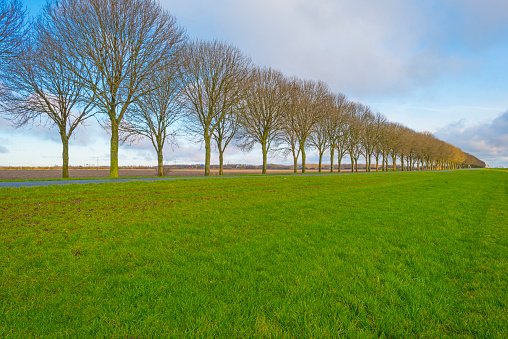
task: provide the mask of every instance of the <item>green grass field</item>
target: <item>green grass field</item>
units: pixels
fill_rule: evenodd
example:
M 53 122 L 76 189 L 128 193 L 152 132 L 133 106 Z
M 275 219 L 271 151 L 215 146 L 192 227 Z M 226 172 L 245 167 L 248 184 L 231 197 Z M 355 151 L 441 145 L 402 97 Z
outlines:
M 151 338 L 162 337 L 325 337 L 369 338 L 373 337 L 508 338 L 508 172 L 501 170 L 475 170 L 471 171 L 385 173 L 360 175 L 255 177 L 73 185 L 10 189 L 0 189 L 0 338 L 51 337 Z

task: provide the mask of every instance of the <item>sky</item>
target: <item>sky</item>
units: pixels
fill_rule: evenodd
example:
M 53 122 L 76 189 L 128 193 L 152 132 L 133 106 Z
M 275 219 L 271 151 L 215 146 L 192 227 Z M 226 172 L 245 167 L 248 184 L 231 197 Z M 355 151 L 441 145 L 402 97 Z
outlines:
M 370 106 L 373 111 L 383 113 L 389 120 L 401 123 L 417 131 L 430 131 L 437 137 L 456 146 L 495 167 L 508 166 L 508 1 L 503 0 L 262 0 L 161 0 L 161 5 L 175 17 L 191 39 L 222 40 L 239 47 L 257 65 L 278 69 L 288 76 L 325 81 L 334 92 L 344 93 L 348 98 Z M 61 143 L 56 130 L 38 126 L 15 129 L 4 119 L 0 119 L 0 166 L 44 166 L 61 164 Z M 109 135 L 93 120 L 89 120 L 70 141 L 70 165 L 109 165 Z M 195 164 L 204 162 L 204 147 L 182 136 L 177 138 L 177 145 L 167 145 L 164 154 L 166 164 Z M 120 146 L 119 165 L 157 165 L 156 154 L 150 142 L 143 140 L 135 144 Z M 261 151 L 257 148 L 246 154 L 233 145 L 226 150 L 225 163 L 262 164 Z M 25 3 L 31 14 L 36 15 L 45 2 L 34 0 Z M 278 154 L 268 160 L 272 163 L 291 163 L 291 159 Z M 307 163 L 317 163 L 317 152 L 309 151 Z M 212 163 L 218 163 L 218 155 L 215 151 L 212 155 Z

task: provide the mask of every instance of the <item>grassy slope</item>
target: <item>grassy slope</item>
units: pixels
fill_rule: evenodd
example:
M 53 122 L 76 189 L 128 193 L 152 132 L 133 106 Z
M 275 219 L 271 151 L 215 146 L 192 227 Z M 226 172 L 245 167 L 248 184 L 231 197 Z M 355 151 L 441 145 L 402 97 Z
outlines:
M 508 231 L 508 175 L 505 171 L 478 170 L 468 171 L 412 173 L 386 173 L 351 176 L 241 178 L 77 185 L 0 190 L 0 337 L 53 336 L 143 337 L 172 336 L 204 337 L 212 336 L 335 337 L 342 333 L 348 337 L 409 336 L 444 337 L 508 337 Z

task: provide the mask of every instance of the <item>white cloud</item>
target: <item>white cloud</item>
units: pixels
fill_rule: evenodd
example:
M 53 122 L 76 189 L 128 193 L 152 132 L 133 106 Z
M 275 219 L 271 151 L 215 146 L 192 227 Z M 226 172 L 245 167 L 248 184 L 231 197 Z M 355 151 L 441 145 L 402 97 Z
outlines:
M 435 134 L 438 138 L 447 141 L 460 148 L 464 151 L 472 154 L 485 161 L 498 161 L 505 162 L 508 157 L 508 111 L 491 121 L 479 124 L 471 125 L 467 125 L 464 119 L 438 130 Z M 506 167 L 508 163 L 504 163 Z
M 405 94 L 417 87 L 436 80 L 443 74 L 453 73 L 469 66 L 468 62 L 457 56 L 445 54 L 431 42 L 434 21 L 422 15 L 422 9 L 410 2 L 400 0 L 376 1 L 363 0 L 359 1 L 318 0 L 314 1 L 277 0 L 240 1 L 226 0 L 218 2 L 186 1 L 184 5 L 170 0 L 164 0 L 164 4 L 173 11 L 182 24 L 186 25 L 194 37 L 223 39 L 236 45 L 253 57 L 255 63 L 281 69 L 285 74 L 326 81 L 334 90 L 361 97 L 369 95 Z

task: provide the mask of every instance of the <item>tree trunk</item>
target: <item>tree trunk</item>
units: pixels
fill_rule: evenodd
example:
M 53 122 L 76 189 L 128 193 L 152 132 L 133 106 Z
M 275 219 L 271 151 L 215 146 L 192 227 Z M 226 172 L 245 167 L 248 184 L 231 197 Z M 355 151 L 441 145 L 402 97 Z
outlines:
M 62 178 L 69 178 L 69 173 L 68 164 L 69 160 L 68 147 L 68 138 L 65 132 L 66 131 L 62 132 L 61 133 L 61 137 L 63 149 L 62 152 L 62 162 L 63 160 L 62 169 Z
M 293 152 L 294 164 L 294 173 L 297 173 L 297 165 L 298 157 L 294 155 L 296 154 Z
M 334 149 L 332 146 L 330 149 L 330 172 L 334 173 L 333 172 L 333 168 L 334 166 L 333 163 L 334 153 Z M 339 167 L 339 171 L 340 173 L 340 169 Z
M 164 176 L 163 165 L 163 156 L 162 147 L 160 147 L 157 149 L 158 165 L 158 175 L 159 177 L 163 177 Z
M 219 175 L 223 175 L 223 158 L 224 150 L 220 150 L 219 148 Z
M 355 172 L 358 172 L 358 159 L 355 159 Z
M 350 155 L 351 161 L 351 172 L 354 172 L 354 159 L 353 155 Z
M 342 157 L 338 157 L 338 173 L 342 172 L 341 171 L 341 161 Z
M 305 172 L 306 156 L 304 147 L 303 146 L 301 150 L 302 154 L 302 173 L 306 173 Z
M 267 172 L 267 152 L 266 141 L 263 141 L 262 146 L 263 159 L 263 163 L 262 174 L 266 174 Z
M 320 151 L 319 156 L 319 167 L 318 172 L 321 173 L 322 171 L 322 162 L 323 152 Z
M 110 177 L 113 178 L 118 178 L 119 174 L 118 167 L 118 150 L 119 142 L 118 123 L 116 119 L 111 119 L 111 131 L 112 135 L 111 136 L 110 155 L 111 159 L 110 160 Z
M 378 172 L 378 169 L 379 159 L 380 158 L 376 157 L 376 172 Z
M 210 176 L 210 159 L 211 145 L 210 138 L 209 136 L 205 136 L 205 176 Z
M 392 154 L 393 167 L 393 171 L 396 172 L 396 158 L 395 154 Z

